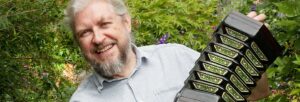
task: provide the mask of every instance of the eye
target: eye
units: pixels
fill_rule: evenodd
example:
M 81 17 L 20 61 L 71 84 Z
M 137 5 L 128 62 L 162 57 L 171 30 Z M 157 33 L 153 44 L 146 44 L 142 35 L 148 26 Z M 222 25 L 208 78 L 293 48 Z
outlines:
M 110 24 L 112 24 L 112 22 L 104 22 L 99 25 L 103 28 L 105 28 L 109 27 Z
M 92 34 L 92 30 L 86 29 L 87 30 L 83 30 L 78 33 L 79 37 L 85 37 L 91 34 Z

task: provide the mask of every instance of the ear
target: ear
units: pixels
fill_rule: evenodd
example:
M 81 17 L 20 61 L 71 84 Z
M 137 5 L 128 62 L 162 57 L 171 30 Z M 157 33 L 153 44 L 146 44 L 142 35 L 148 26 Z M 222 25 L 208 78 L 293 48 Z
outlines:
M 123 17 L 123 21 L 124 25 L 128 31 L 129 32 L 131 32 L 131 18 L 129 14 L 125 14 L 121 17 Z

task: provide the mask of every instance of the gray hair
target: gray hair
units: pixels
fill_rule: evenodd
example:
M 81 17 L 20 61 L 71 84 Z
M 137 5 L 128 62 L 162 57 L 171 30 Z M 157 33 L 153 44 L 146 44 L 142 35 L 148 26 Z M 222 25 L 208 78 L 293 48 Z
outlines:
M 71 0 L 71 1 L 65 11 L 65 20 L 66 24 L 70 27 L 73 33 L 74 36 L 75 33 L 74 18 L 75 14 L 82 10 L 83 9 L 92 1 L 94 0 Z M 125 14 L 129 14 L 126 6 L 123 0 L 103 0 L 101 1 L 105 1 L 111 4 L 112 4 L 113 7 L 115 12 L 119 15 L 121 16 Z

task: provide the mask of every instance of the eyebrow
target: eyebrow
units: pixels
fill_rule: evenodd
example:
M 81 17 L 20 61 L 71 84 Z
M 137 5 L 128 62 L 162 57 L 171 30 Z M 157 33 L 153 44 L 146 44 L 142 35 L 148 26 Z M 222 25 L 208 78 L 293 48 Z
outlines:
M 76 34 L 77 35 L 89 28 L 89 26 L 85 24 L 80 24 L 78 30 L 75 32 Z
M 99 21 L 96 23 L 101 22 L 102 22 L 106 20 L 112 20 L 114 18 L 111 16 L 106 16 L 104 17 L 100 17 Z
M 105 21 L 106 20 L 111 20 L 114 18 L 111 16 L 105 16 L 107 17 L 102 17 L 98 18 L 96 24 L 99 24 Z M 89 28 L 89 25 L 85 24 L 80 24 L 78 30 L 79 31 L 75 33 L 78 34 L 79 34 L 84 31 L 88 28 Z

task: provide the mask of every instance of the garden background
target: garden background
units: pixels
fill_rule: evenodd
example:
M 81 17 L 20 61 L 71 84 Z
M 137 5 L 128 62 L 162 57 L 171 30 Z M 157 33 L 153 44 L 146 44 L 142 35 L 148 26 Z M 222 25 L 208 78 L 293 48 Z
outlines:
M 18 102 L 37 101 L 42 102 L 47 101 L 67 101 L 75 90 L 79 82 L 89 71 L 89 67 L 83 59 L 76 44 L 73 41 L 71 31 L 64 25 L 64 10 L 69 0 L 0 0 L 0 97 L 0 101 L 9 102 Z M 138 46 L 153 44 L 174 43 L 180 43 L 199 51 L 206 47 L 206 43 L 210 40 L 210 36 L 218 24 L 227 13 L 233 10 L 246 13 L 252 10 L 256 10 L 261 13 L 265 13 L 268 17 L 266 23 L 268 23 L 273 35 L 284 48 L 284 55 L 277 59 L 271 67 L 267 71 L 272 94 L 267 98 L 260 101 L 275 102 L 273 101 L 284 102 L 289 101 L 300 102 L 300 38 L 300 0 L 257 0 L 256 5 L 253 4 L 253 0 L 127 0 L 127 5 L 129 6 L 132 17 L 133 31 Z

